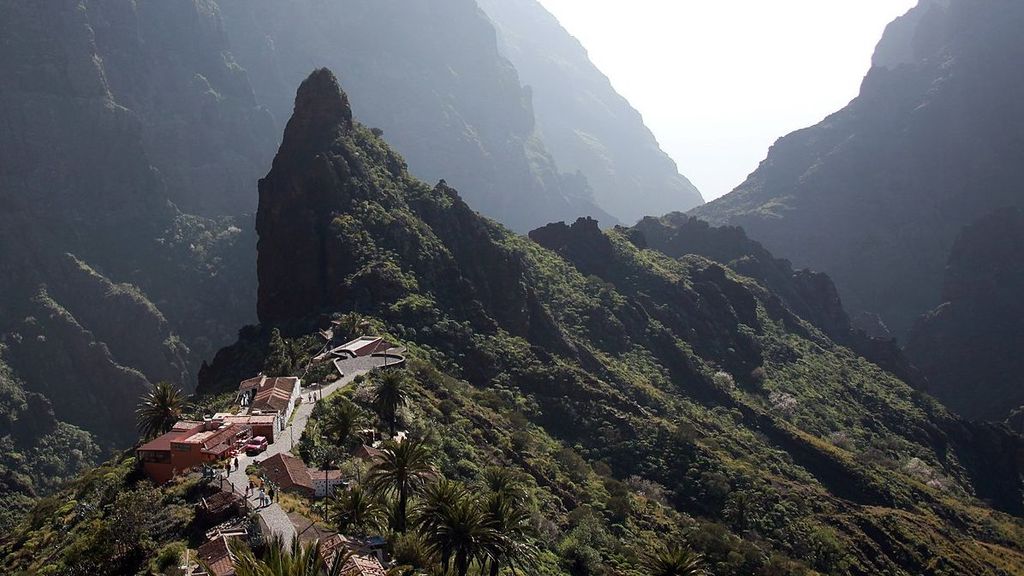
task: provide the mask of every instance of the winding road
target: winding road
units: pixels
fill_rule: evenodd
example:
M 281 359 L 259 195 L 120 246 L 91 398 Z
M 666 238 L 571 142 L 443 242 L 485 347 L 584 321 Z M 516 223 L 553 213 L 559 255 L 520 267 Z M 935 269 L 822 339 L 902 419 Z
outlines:
M 336 392 L 352 384 L 357 376 L 365 374 L 378 367 L 384 366 L 384 359 L 377 357 L 364 357 L 341 361 L 345 376 L 331 384 L 318 388 L 303 388 L 303 398 L 308 398 L 310 394 L 315 394 L 316 399 L 312 402 L 304 401 L 296 407 L 290 423 L 276 435 L 276 441 L 268 447 L 266 451 L 253 457 L 241 454 L 237 457 L 239 466 L 228 475 L 227 479 L 237 493 L 243 495 L 249 480 L 245 470 L 249 465 L 280 453 L 289 453 L 294 444 L 298 442 L 308 423 L 313 408 L 316 403 L 327 399 Z M 280 536 L 288 547 L 297 536 L 295 527 L 284 510 L 276 502 L 265 506 L 259 506 L 258 493 L 250 495 L 249 503 L 259 513 L 264 534 L 269 540 L 272 535 Z

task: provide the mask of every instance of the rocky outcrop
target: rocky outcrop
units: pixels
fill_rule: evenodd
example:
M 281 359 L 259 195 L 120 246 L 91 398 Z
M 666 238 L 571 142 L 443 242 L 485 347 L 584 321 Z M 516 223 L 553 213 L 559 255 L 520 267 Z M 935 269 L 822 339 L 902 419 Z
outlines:
M 353 124 L 349 104 L 332 73 L 324 68 L 315 72 L 301 84 L 296 98 L 294 113 L 286 128 L 283 142 L 270 173 L 259 184 L 260 204 L 257 216 L 259 289 L 258 296 L 258 315 L 262 323 L 271 324 L 314 314 L 330 305 L 334 288 L 344 280 L 336 273 L 330 251 L 331 223 L 358 181 L 351 162 L 355 157 L 343 143 L 335 146 L 338 141 L 351 142 Z
M 633 223 L 645 216 L 688 210 L 703 203 L 700 193 L 678 170 L 673 160 L 663 152 L 638 112 L 615 90 L 608 79 L 590 60 L 585 48 L 536 0 L 478 0 L 481 7 L 495 23 L 502 52 L 515 66 L 523 83 L 530 89 L 539 134 L 562 171 L 582 173 L 591 184 L 598 205 L 624 223 Z
M 773 257 L 763 246 L 747 237 L 743 230 L 737 227 L 713 227 L 703 221 L 677 212 L 661 218 L 646 217 L 630 230 L 631 238 L 645 247 L 657 250 L 675 258 L 680 258 L 688 254 L 695 254 L 723 264 L 748 277 L 756 279 L 784 301 L 795 314 L 811 322 L 831 337 L 844 341 L 852 328 L 835 287 L 828 276 L 808 270 L 794 271 L 790 262 Z
M 551 219 L 591 215 L 614 221 L 594 204 L 587 180 L 563 174 L 536 133 L 534 115 L 529 92 L 523 88 L 515 68 L 499 53 L 494 27 L 472 0 L 417 0 L 410 2 L 351 0 L 328 3 L 305 0 L 286 4 L 273 0 L 218 0 L 233 53 L 249 74 L 259 101 L 267 104 L 281 125 L 291 112 L 293 91 L 314 66 L 328 66 L 342 79 L 353 100 L 355 116 L 365 125 L 382 129 L 397 150 L 408 160 L 412 173 L 428 181 L 444 179 L 462 191 L 471 207 L 522 232 Z
M 949 261 L 943 293 L 943 304 L 920 319 L 913 329 L 906 348 L 908 355 L 928 378 L 927 391 L 942 401 L 953 410 L 969 418 L 1001 421 L 1009 417 L 1012 410 L 1024 404 L 1024 359 L 1019 352 L 1024 349 L 1024 270 L 1019 260 L 1024 247 L 1024 212 L 1014 209 L 997 212 L 965 228 L 954 246 Z
M 387 147 L 371 130 L 353 122 L 347 97 L 330 71 L 323 68 L 312 73 L 299 87 L 293 115 L 271 172 L 260 183 L 260 206 L 257 219 L 259 238 L 259 316 L 263 326 L 303 326 L 320 314 L 341 308 L 371 309 L 402 300 L 415 287 L 430 286 L 434 299 L 461 308 L 462 318 L 485 332 L 501 328 L 515 335 L 533 335 L 557 349 L 566 349 L 521 278 L 522 268 L 506 248 L 493 243 L 494 224 L 481 218 L 443 181 L 431 189 L 409 176 L 403 159 Z M 392 257 L 414 264 L 408 275 L 397 270 Z
M 960 229 L 997 208 L 1024 205 L 1020 189 L 1024 159 L 1018 128 L 1024 120 L 1024 85 L 1016 63 L 1024 58 L 1019 30 L 1024 21 L 1024 4 L 1002 0 L 923 0 L 910 13 L 889 28 L 856 100 L 818 125 L 779 139 L 757 170 L 731 194 L 693 212 L 714 224 L 738 225 L 775 254 L 791 259 L 796 265 L 826 272 L 835 281 L 850 312 L 878 313 L 893 333 L 904 339 L 918 316 L 941 303 L 944 267 Z

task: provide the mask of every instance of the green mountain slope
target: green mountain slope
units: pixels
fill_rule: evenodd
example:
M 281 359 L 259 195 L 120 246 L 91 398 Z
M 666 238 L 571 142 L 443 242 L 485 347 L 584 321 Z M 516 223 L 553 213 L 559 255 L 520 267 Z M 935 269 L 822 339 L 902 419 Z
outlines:
M 411 348 L 412 354 L 471 384 L 466 398 L 506 398 L 494 407 L 502 418 L 523 419 L 574 450 L 586 465 L 622 481 L 633 476 L 665 486 L 669 511 L 718 526 L 690 531 L 688 539 L 714 559 L 717 574 L 807 573 L 808 567 L 835 574 L 995 574 L 1019 572 L 1024 564 L 1024 524 L 983 504 L 1014 514 L 1024 513 L 1022 440 L 1003 427 L 964 423 L 889 373 L 839 345 L 757 282 L 696 254 L 673 258 L 643 246 L 635 229 L 600 230 L 593 219 L 546 227 L 524 239 L 475 214 L 445 182 L 432 187 L 410 177 L 401 160 L 372 131 L 352 121 L 346 99 L 330 71 L 318 70 L 303 83 L 274 168 L 261 183 L 258 222 L 261 332 L 250 330 L 201 374 L 200 390 L 209 394 L 237 386 L 237 377 L 262 367 L 268 329 L 278 327 L 308 349 L 316 337 L 308 335 L 333 315 L 356 312 Z M 560 504 L 567 517 L 590 496 L 579 486 Z M 746 555 L 720 545 L 739 536 L 749 544 Z M 611 566 L 613 553 L 605 551 L 599 562 Z M 470 425 L 483 433 L 490 421 Z
M 0 489 L 4 496 L 0 502 L 0 529 L 7 530 L 17 524 L 25 510 L 31 507 L 35 499 L 56 489 L 94 463 L 101 453 L 90 433 L 56 419 L 51 405 L 45 397 L 37 393 L 27 392 L 0 357 L 0 450 Z M 0 355 L 6 351 L 0 346 Z
M 45 394 L 59 420 L 88 429 L 105 448 L 123 447 L 133 434 L 125 426 L 139 394 L 154 382 L 167 379 L 190 390 L 201 363 L 236 337 L 236 328 L 252 321 L 255 308 L 255 241 L 252 218 L 257 204 L 256 181 L 266 173 L 289 113 L 295 86 L 316 62 L 329 63 L 342 70 L 359 97 L 358 115 L 365 123 L 385 129 L 421 173 L 435 178 L 443 174 L 474 192 L 473 206 L 523 231 L 546 220 L 592 214 L 613 221 L 594 205 L 586 179 L 560 170 L 537 133 L 531 101 L 513 66 L 500 54 L 493 26 L 473 1 L 385 2 L 304 0 L 290 3 L 223 0 L 32 2 L 0 0 L 0 158 L 0 339 L 8 349 L 6 357 L 24 392 Z

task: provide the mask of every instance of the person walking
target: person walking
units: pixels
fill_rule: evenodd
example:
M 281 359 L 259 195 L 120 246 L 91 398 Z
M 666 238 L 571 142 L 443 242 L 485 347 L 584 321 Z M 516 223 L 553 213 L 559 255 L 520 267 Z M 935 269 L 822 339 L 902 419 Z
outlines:
M 269 498 L 271 502 L 275 502 L 276 500 L 276 493 L 275 489 L 271 486 L 269 493 Z
M 234 469 L 237 471 L 239 468 L 239 462 L 237 456 L 234 459 Z
M 262 488 L 260 488 L 259 491 L 259 495 L 258 500 L 260 504 L 260 506 L 264 507 L 267 505 L 266 500 L 266 494 Z

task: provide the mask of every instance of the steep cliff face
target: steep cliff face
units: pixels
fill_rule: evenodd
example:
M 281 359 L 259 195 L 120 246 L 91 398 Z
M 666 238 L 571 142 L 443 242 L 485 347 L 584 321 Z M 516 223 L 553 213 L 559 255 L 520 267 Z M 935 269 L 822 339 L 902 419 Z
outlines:
M 524 239 L 473 213 L 445 182 L 432 187 L 409 177 L 400 158 L 373 132 L 353 121 L 333 75 L 320 69 L 303 83 L 281 152 L 261 189 L 260 238 L 261 328 L 242 332 L 239 343 L 222 351 L 201 377 L 201 390 L 211 393 L 237 385 L 234 376 L 262 365 L 271 327 L 282 327 L 296 348 L 320 348 L 312 329 L 329 317 L 359 318 L 471 384 L 481 394 L 624 479 L 634 475 L 666 486 L 675 510 L 717 524 L 725 535 L 760 533 L 750 566 L 727 566 L 727 574 L 771 573 L 766 558 L 785 559 L 824 529 L 835 553 L 812 562 L 823 572 L 927 574 L 938 564 L 958 573 L 999 574 L 1000 567 L 1024 564 L 1022 525 L 969 499 L 975 495 L 1012 514 L 1022 514 L 1022 440 L 1004 428 L 969 425 L 897 378 L 830 339 L 757 281 L 693 253 L 677 258 L 641 246 L 634 231 L 618 228 L 603 232 L 592 218 L 543 227 Z M 568 491 L 562 503 L 573 509 L 587 496 Z M 714 542 L 693 539 L 700 550 L 722 557 Z
M 18 384 L 28 394 L 42 395 L 58 420 L 90 430 L 105 449 L 134 441 L 133 408 L 150 383 L 165 379 L 190 389 L 199 358 L 234 336 L 238 325 L 251 318 L 255 293 L 251 277 L 241 272 L 235 251 L 247 238 L 233 220 L 184 215 L 178 204 L 206 213 L 234 212 L 249 185 L 240 175 L 255 170 L 273 151 L 266 138 L 258 154 L 258 110 L 245 86 L 244 74 L 225 57 L 214 4 L 206 2 L 3 2 L 0 108 L 0 264 L 0 339 L 5 345 Z M 233 148 L 226 143 L 236 137 L 243 143 Z
M 330 304 L 330 286 L 341 284 L 329 251 L 331 243 L 330 225 L 344 201 L 339 187 L 350 197 L 354 178 L 350 162 L 359 153 L 351 148 L 353 124 L 350 106 L 333 75 L 321 68 L 300 85 L 295 104 L 295 112 L 286 129 L 283 142 L 271 172 L 259 183 L 260 203 L 257 216 L 259 297 L 258 314 L 261 321 L 270 324 L 292 317 L 314 314 Z
M 614 89 L 606 76 L 594 66 L 582 45 L 536 0 L 479 0 L 479 4 L 496 25 L 502 51 L 516 67 L 522 81 L 529 89 L 542 138 L 561 169 L 568 172 L 581 172 L 592 185 L 597 204 L 624 223 L 633 223 L 645 216 L 688 210 L 703 203 L 700 193 L 678 170 L 673 160 L 664 153 L 636 110 Z
M 560 218 L 605 214 L 594 204 L 586 181 L 562 174 L 535 133 L 534 116 L 529 95 L 522 87 L 515 68 L 499 54 L 494 28 L 473 0 L 412 1 L 345 0 L 340 2 L 305 0 L 286 4 L 271 0 L 218 0 L 235 56 L 248 72 L 258 96 L 282 122 L 290 114 L 293 90 L 314 66 L 328 66 L 340 74 L 353 98 L 355 116 L 368 126 L 381 128 L 409 162 L 412 172 L 431 182 L 443 178 L 468 192 L 467 201 L 476 209 L 522 232 L 552 216 Z
M 857 99 L 818 125 L 781 138 L 751 177 L 731 194 L 693 212 L 710 222 L 739 225 L 774 253 L 790 258 L 796 265 L 826 272 L 834 279 L 849 310 L 878 313 L 897 335 L 905 336 L 917 317 L 940 303 L 943 272 L 949 251 L 962 227 L 997 208 L 1022 205 L 1021 185 L 1024 154 L 1019 127 L 1024 120 L 1024 82 L 1017 69 L 1024 52 L 1018 29 L 1024 22 L 1024 4 L 1002 0 L 923 0 L 912 12 L 889 27 Z
M 1024 212 L 1015 209 L 997 212 L 965 228 L 955 244 L 948 264 L 943 292 L 943 304 L 919 320 L 912 331 L 906 351 L 928 378 L 928 391 L 964 417 L 1000 421 L 1008 418 L 1013 410 L 1024 405 L 1024 360 L 1019 352 L 1024 348 L 1024 304 L 1019 296 L 1024 292 L 1024 270 L 1020 263 L 1020 255 L 1024 249 Z

